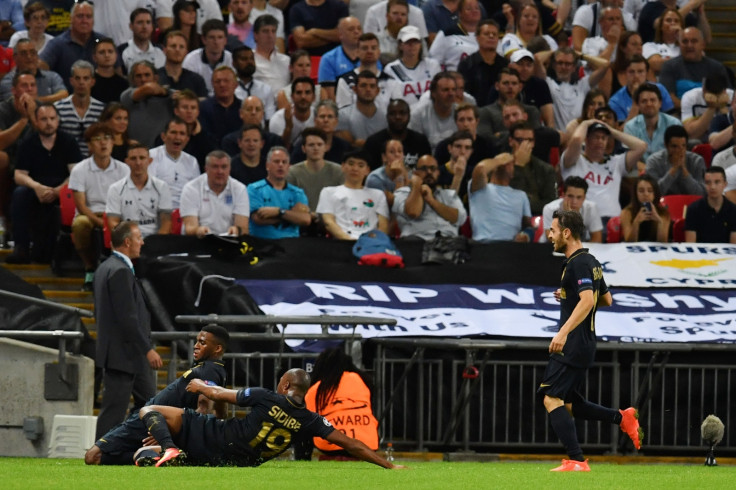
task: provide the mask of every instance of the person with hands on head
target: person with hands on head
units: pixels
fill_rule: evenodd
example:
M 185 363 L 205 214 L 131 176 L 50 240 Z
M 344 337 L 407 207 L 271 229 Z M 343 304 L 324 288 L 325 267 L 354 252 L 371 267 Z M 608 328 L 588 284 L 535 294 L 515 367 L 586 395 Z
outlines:
M 606 74 L 611 61 L 594 56 L 576 52 L 566 46 L 555 51 L 543 51 L 535 54 L 535 75 L 540 78 L 546 79 L 553 101 L 553 108 L 556 128 L 565 128 L 569 122 L 580 114 L 585 96 L 591 89 L 596 87 Z M 577 59 L 584 60 L 593 71 L 581 78 L 577 77 Z M 552 76 L 548 76 L 545 64 L 552 60 Z
M 511 188 L 509 184 L 514 174 L 514 156 L 509 153 L 501 153 L 494 158 L 482 160 L 473 170 L 472 177 L 469 187 L 468 199 L 474 240 L 486 242 L 501 240 L 505 241 L 526 242 L 531 241 L 531 213 L 529 201 L 526 194 L 522 191 Z
M 559 329 L 550 342 L 548 349 L 550 356 L 538 393 L 542 394 L 544 406 L 548 413 L 553 430 L 565 448 L 570 459 L 563 460 L 561 465 L 551 470 L 556 472 L 579 471 L 591 471 L 579 445 L 573 417 L 617 424 L 631 439 L 636 449 L 640 449 L 644 433 L 639 426 L 637 409 L 631 407 L 621 411 L 595 404 L 585 399 L 580 391 L 585 381 L 587 370 L 594 361 L 596 346 L 595 313 L 598 307 L 611 305 L 613 301 L 605 281 L 601 264 L 582 246 L 581 237 L 585 227 L 581 215 L 574 211 L 556 211 L 547 234 L 555 252 L 565 254 L 560 288 L 553 295 L 560 303 L 560 314 Z
M 588 119 L 578 126 L 570 139 L 566 150 L 561 157 L 561 171 L 563 180 L 572 175 L 580 176 L 589 181 L 588 197 L 596 204 L 604 221 L 613 216 L 619 216 L 621 212 L 619 201 L 620 188 L 623 177 L 634 169 L 647 147 L 645 142 L 631 135 L 626 134 L 597 119 Z M 630 148 L 625 153 L 608 156 L 606 150 L 611 137 Z
M 621 226 L 623 241 L 628 242 L 646 241 L 668 243 L 671 220 L 669 212 L 660 202 L 661 194 L 656 179 L 645 173 L 636 179 L 633 190 L 631 203 L 622 210 L 621 217 Z
M 287 182 L 287 177 L 290 167 L 290 163 L 288 150 L 281 146 L 275 146 L 269 150 L 266 163 L 267 177 L 248 186 L 248 192 L 250 203 L 250 234 L 257 237 L 271 239 L 300 237 L 300 227 L 309 226 L 312 219 L 306 195 L 302 189 Z
M 154 405 L 141 408 L 140 416 L 149 428 L 152 436 L 160 443 L 163 453 L 155 466 L 170 466 L 184 463 L 197 466 L 201 465 L 258 466 L 280 455 L 298 438 L 320 437 L 347 450 L 352 456 L 388 469 L 402 469 L 406 467 L 388 462 L 360 441 L 349 437 L 337 430 L 323 417 L 306 409 L 304 398 L 310 385 L 309 375 L 303 369 L 291 369 L 281 377 L 275 392 L 261 388 L 248 388 L 241 390 L 233 390 L 210 385 L 200 380 L 192 380 L 187 387 L 187 391 L 204 395 L 211 400 L 221 401 L 252 409 L 245 418 L 221 420 L 196 413 L 190 409 Z M 174 436 L 186 453 L 172 442 Z

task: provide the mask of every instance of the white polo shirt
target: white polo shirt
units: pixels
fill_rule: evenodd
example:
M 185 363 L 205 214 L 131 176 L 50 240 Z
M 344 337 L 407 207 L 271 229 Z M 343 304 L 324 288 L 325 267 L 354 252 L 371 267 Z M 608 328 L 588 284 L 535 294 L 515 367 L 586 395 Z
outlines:
M 167 184 L 162 180 L 149 175 L 146 183 L 143 188 L 139 190 L 129 177 L 119 180 L 110 186 L 107 196 L 106 211 L 107 215 L 119 217 L 123 221 L 136 221 L 139 226 L 142 236 L 146 237 L 157 233 L 160 226 L 160 213 L 170 213 L 172 209 L 171 193 Z
M 256 70 L 254 74 L 254 78 L 270 86 L 275 94 L 284 87 L 290 84 L 290 73 L 289 71 L 290 57 L 275 50 L 271 54 L 270 59 L 263 56 L 254 49 L 254 54 L 256 65 Z
M 255 79 L 251 79 L 250 83 L 246 84 L 242 81 L 238 79 L 238 85 L 235 91 L 235 97 L 242 101 L 243 101 L 250 96 L 255 96 L 260 99 L 264 106 L 264 114 L 265 120 L 269 120 L 276 111 L 275 97 L 271 87 L 260 81 Z
M 164 66 L 166 61 L 166 57 L 161 49 L 157 47 L 150 41 L 147 50 L 142 50 L 130 39 L 121 54 L 122 60 L 127 72 L 130 72 L 132 65 L 138 61 L 148 61 L 155 65 L 156 69 L 158 69 Z
M 232 55 L 228 50 L 224 50 L 222 55 L 213 68 L 208 62 L 203 48 L 199 48 L 187 54 L 183 61 L 182 67 L 201 75 L 204 80 L 210 97 L 214 95 L 212 83 L 212 76 L 215 69 L 221 66 L 226 66 L 233 67 L 232 60 Z
M 292 114 L 292 128 L 290 141 L 286 142 L 289 145 L 293 144 L 300 135 L 304 128 L 314 126 L 314 110 L 311 110 L 309 118 L 305 121 L 301 121 Z M 269 131 L 278 135 L 282 136 L 286 126 L 285 119 L 285 113 L 284 109 L 279 109 L 269 121 Z
M 181 194 L 180 214 L 182 218 L 189 216 L 197 216 L 200 226 L 207 226 L 213 234 L 227 233 L 229 227 L 234 224 L 234 215 L 248 217 L 250 213 L 249 197 L 245 185 L 230 177 L 224 190 L 218 195 L 211 190 L 208 184 L 208 177 L 205 173 L 185 185 Z
M 70 174 L 68 186 L 71 190 L 85 193 L 86 203 L 93 213 L 101 213 L 105 212 L 108 189 L 114 183 L 129 176 L 130 172 L 130 168 L 125 163 L 111 158 L 110 163 L 106 169 L 101 169 L 94 161 L 92 156 L 81 161 L 74 166 Z M 77 209 L 76 215 L 80 214 Z
M 180 204 L 180 195 L 185 184 L 201 175 L 198 163 L 195 157 L 182 151 L 179 158 L 175 159 L 167 153 L 164 145 L 162 145 L 149 151 L 150 156 L 153 160 L 148 169 L 149 176 L 153 176 L 162 180 L 168 185 L 171 195 L 173 209 L 179 208 Z
M 589 82 L 589 77 L 585 76 L 573 84 L 566 82 L 559 83 L 550 77 L 545 78 L 551 93 L 553 101 L 553 109 L 556 127 L 564 129 L 571 120 L 580 116 L 584 99 L 591 88 Z

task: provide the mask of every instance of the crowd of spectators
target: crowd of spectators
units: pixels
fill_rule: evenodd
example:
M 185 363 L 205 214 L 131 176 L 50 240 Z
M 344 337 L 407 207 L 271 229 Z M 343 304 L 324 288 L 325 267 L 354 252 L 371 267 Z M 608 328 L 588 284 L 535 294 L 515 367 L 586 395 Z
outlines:
M 76 208 L 71 235 L 86 268 L 85 288 L 90 288 L 98 258 L 94 246 L 96 229 L 136 220 L 144 237 L 154 233 L 247 234 L 268 239 L 314 235 L 351 241 L 375 227 L 399 238 L 431 239 L 437 231 L 452 237 L 464 232 L 476 240 L 541 241 L 553 210 L 580 210 L 590 242 L 605 241 L 611 224 L 620 225 L 622 241 L 670 241 L 678 221 L 684 221 L 684 240 L 736 243 L 736 102 L 733 72 L 707 54 L 711 31 L 702 0 L 511 0 L 507 3 L 472 0 L 387 0 L 370 5 L 340 0 L 122 0 L 94 3 L 88 1 L 0 0 L 4 59 L 0 66 L 0 216 L 15 244 L 8 263 L 48 262 L 52 258 L 60 194 L 68 185 Z M 686 217 L 671 215 L 659 197 L 682 194 L 699 196 Z

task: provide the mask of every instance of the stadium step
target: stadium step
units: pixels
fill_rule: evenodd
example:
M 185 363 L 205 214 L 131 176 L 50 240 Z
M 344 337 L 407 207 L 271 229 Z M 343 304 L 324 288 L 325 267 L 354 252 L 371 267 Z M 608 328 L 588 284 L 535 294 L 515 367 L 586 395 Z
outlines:
M 736 25 L 736 6 L 732 0 L 709 0 L 705 5 L 706 14 L 708 18 L 711 28 L 713 40 L 706 48 L 706 53 L 711 57 L 720 61 L 733 70 L 736 65 L 736 35 L 733 31 L 733 26 Z

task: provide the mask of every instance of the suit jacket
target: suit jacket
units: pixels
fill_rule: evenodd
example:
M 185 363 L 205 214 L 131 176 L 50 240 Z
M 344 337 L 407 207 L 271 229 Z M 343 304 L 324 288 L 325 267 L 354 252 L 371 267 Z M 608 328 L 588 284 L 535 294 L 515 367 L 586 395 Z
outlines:
M 95 310 L 98 334 L 96 350 L 96 365 L 103 368 L 112 369 L 134 374 L 140 373 L 150 367 L 145 355 L 153 346 L 150 337 L 150 314 L 146 305 L 143 292 L 132 271 L 120 257 L 113 254 L 100 265 L 95 273 L 94 282 Z

